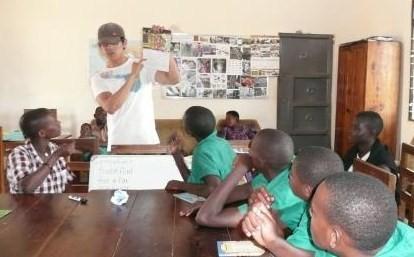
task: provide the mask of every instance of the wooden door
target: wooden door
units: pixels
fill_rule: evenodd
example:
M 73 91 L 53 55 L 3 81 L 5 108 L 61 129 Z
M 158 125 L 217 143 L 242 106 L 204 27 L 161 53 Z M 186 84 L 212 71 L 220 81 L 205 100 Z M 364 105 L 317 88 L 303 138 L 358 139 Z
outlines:
M 370 41 L 368 44 L 367 67 L 366 92 L 365 95 L 365 109 L 379 113 L 383 120 L 384 124 L 384 128 L 379 137 L 383 144 L 387 145 L 395 157 L 397 142 L 398 111 L 399 94 L 400 46 L 399 42 Z
M 341 46 L 339 50 L 338 78 L 337 89 L 336 129 L 335 140 L 335 149 L 342 157 L 352 144 L 350 138 L 352 127 L 352 123 L 357 113 L 364 110 L 365 96 L 367 48 L 367 43 L 362 42 L 349 45 Z

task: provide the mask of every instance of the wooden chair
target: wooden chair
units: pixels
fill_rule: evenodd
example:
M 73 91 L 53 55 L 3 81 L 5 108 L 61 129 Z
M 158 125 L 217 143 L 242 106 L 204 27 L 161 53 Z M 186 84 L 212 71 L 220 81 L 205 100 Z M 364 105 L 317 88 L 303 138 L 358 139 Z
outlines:
M 234 150 L 241 153 L 247 153 L 249 150 L 249 148 L 251 140 L 230 140 L 228 141 Z
M 65 192 L 84 193 L 88 192 L 89 173 L 90 167 L 90 161 L 83 161 L 78 159 L 74 159 L 72 154 L 68 160 L 67 164 L 69 168 L 76 176 L 70 185 Z M 99 142 L 97 138 L 76 138 L 75 141 L 75 148 L 82 152 L 88 152 L 92 155 L 98 154 L 99 150 Z M 72 140 L 70 139 L 60 139 L 58 144 L 64 143 Z
M 401 153 L 400 171 L 400 176 L 398 184 L 398 190 L 400 195 L 399 216 L 402 219 L 412 226 L 414 226 L 414 193 L 413 189 L 414 181 L 414 170 L 406 165 L 408 164 L 407 160 L 409 156 L 414 157 L 414 145 L 403 143 Z
M 376 178 L 383 182 L 389 188 L 391 192 L 395 193 L 396 188 L 397 176 L 393 174 L 382 168 L 374 165 L 365 161 L 363 161 L 359 159 L 355 159 L 353 163 L 353 167 L 354 171 L 362 173 Z
M 186 156 L 187 155 L 191 154 L 194 148 L 197 143 L 195 139 L 187 134 L 184 130 L 182 119 L 155 119 L 156 130 L 160 140 L 160 145 L 167 145 L 172 134 L 177 132 L 182 139 L 183 143 L 183 150 Z
M 255 119 L 240 119 L 239 122 L 240 124 L 245 126 L 255 131 L 259 131 L 261 129 L 259 124 L 257 120 Z M 225 119 L 220 119 L 217 123 L 216 130 L 217 128 L 217 131 L 223 130 L 222 129 L 225 125 Z
M 70 161 L 67 164 L 69 168 L 76 176 L 68 188 L 67 187 L 65 192 L 70 193 L 84 193 L 88 192 L 88 181 L 86 181 L 82 180 L 83 176 L 89 176 L 90 164 L 90 162 Z
M 124 155 L 134 154 L 138 155 L 145 154 L 167 154 L 168 152 L 168 146 L 166 145 L 162 145 L 156 144 L 158 145 L 112 145 L 111 149 L 111 153 L 114 154 L 126 154 Z

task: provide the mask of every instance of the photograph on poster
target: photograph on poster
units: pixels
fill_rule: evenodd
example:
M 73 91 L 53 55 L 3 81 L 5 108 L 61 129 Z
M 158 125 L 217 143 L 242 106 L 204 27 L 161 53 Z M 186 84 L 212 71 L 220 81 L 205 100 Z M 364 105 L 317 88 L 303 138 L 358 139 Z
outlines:
M 211 59 L 209 58 L 198 58 L 197 61 L 197 71 L 200 73 L 210 73 L 211 71 Z
M 212 59 L 212 65 L 213 69 L 212 72 L 215 73 L 226 73 L 226 59 Z

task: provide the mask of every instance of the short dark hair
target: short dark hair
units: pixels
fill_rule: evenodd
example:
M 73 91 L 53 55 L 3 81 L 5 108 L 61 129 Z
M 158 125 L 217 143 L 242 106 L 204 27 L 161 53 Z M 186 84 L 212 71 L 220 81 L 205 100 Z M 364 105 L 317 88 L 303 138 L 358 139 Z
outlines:
M 355 248 L 361 251 L 369 252 L 374 251 L 382 247 L 387 242 L 394 232 L 397 222 L 397 206 L 393 195 L 383 183 L 375 178 L 363 174 L 352 172 L 354 173 L 343 172 L 328 177 L 323 183 L 326 187 L 328 191 L 327 213 L 329 221 L 341 227 L 353 241 Z
M 282 166 L 290 164 L 293 158 L 294 154 L 294 146 L 292 138 L 287 134 L 281 130 L 273 129 L 261 129 L 257 134 L 253 140 L 258 142 L 259 146 L 259 153 L 260 158 L 272 168 L 279 168 Z
M 383 121 L 381 117 L 377 112 L 371 111 L 362 111 L 364 112 L 359 112 L 356 117 L 359 122 L 366 124 L 371 131 L 372 131 L 375 136 L 378 136 L 381 132 L 383 129 Z
M 83 123 L 81 126 L 81 128 L 85 126 L 87 126 L 91 129 L 92 129 L 92 125 L 88 123 Z
M 22 115 L 19 122 L 20 128 L 23 134 L 26 139 L 33 139 L 38 137 L 38 132 L 42 129 L 43 125 L 42 120 L 52 113 L 48 109 L 44 108 L 37 108 L 39 109 L 34 109 L 26 112 Z
M 235 118 L 237 119 L 235 120 L 239 120 L 239 113 L 237 111 L 233 110 L 229 111 L 228 112 L 227 110 L 226 115 L 229 115 Z
M 204 107 L 200 106 L 192 106 L 185 111 L 183 119 L 185 129 L 189 134 L 193 136 L 199 141 L 209 136 L 215 130 L 216 122 L 215 118 L 212 112 L 208 109 Z
M 95 114 L 99 112 L 105 112 L 104 108 L 100 106 L 98 106 L 97 108 L 96 106 L 95 113 Z
M 344 167 L 342 159 L 336 153 L 331 150 L 327 148 L 314 146 L 306 147 L 299 150 L 295 159 L 294 160 L 295 171 L 298 176 L 300 181 L 314 188 L 319 184 L 327 177 L 332 174 L 344 171 Z

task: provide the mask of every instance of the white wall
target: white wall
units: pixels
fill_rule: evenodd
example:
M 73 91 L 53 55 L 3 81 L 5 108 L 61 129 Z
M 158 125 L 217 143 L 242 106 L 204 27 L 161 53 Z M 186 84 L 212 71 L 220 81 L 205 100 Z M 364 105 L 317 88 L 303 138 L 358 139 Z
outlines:
M 399 121 L 400 127 L 398 133 L 398 142 L 411 142 L 414 137 L 414 121 L 408 121 L 408 113 L 410 64 L 411 30 L 411 16 L 412 0 L 363 0 L 364 8 L 372 13 L 366 19 L 364 27 L 368 34 L 373 35 L 389 35 L 402 42 L 401 75 L 401 79 L 400 98 L 399 102 L 400 106 L 400 112 Z M 401 147 L 399 143 L 399 148 Z
M 46 107 L 57 108 L 64 130 L 77 135 L 80 123 L 87 121 L 91 118 L 95 105 L 89 88 L 87 71 L 88 61 L 88 41 L 96 37 L 96 31 L 100 24 L 112 21 L 122 24 L 129 38 L 140 38 L 141 27 L 156 24 L 174 27 L 184 32 L 206 34 L 238 34 L 243 35 L 260 34 L 275 35 L 280 32 L 293 32 L 300 30 L 306 33 L 334 34 L 335 38 L 333 77 L 333 102 L 335 103 L 336 90 L 337 50 L 339 44 L 373 35 L 385 34 L 394 36 L 403 42 L 405 58 L 404 59 L 401 127 L 404 132 L 402 137 L 405 142 L 412 137 L 414 125 L 407 120 L 409 62 L 408 55 L 410 39 L 410 0 L 315 0 L 311 1 L 255 0 L 198 1 L 182 0 L 156 1 L 138 1 L 126 0 L 117 2 L 106 0 L 99 1 L 27 0 L 16 1 L 8 0 L 0 0 L 0 47 L 2 54 L 0 61 L 0 124 L 9 130 L 17 128 L 17 121 L 24 108 Z M 154 89 L 156 118 L 180 118 L 185 109 L 192 105 L 203 105 L 213 110 L 215 114 L 221 116 L 229 109 L 239 110 L 242 117 L 257 118 L 263 127 L 276 127 L 276 80 L 272 80 L 268 98 L 264 100 L 168 100 L 162 98 L 159 88 Z

